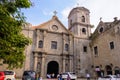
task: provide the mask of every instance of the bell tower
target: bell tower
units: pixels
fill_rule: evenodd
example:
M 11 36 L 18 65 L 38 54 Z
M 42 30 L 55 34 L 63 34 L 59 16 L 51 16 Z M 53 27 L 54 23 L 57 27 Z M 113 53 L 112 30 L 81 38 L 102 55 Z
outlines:
M 75 7 L 77 8 L 73 8 L 70 12 L 69 16 L 68 17 L 68 26 L 69 30 L 73 33 L 74 37 L 74 47 L 73 51 L 74 57 L 73 62 L 74 68 L 73 68 L 75 73 L 76 73 L 78 77 L 86 76 L 86 72 L 91 72 L 91 70 L 92 70 L 90 66 L 92 65 L 91 55 L 90 44 L 89 46 L 90 41 L 91 31 L 92 26 L 90 24 L 90 19 L 89 12 L 90 14 L 89 10 L 83 7 Z
M 90 14 L 89 10 L 83 7 L 75 7 L 77 8 L 73 8 L 70 12 L 69 16 L 68 17 L 68 27 L 70 31 L 72 31 L 75 36 L 81 38 L 86 38 L 90 37 L 91 31 L 90 19 L 89 12 Z

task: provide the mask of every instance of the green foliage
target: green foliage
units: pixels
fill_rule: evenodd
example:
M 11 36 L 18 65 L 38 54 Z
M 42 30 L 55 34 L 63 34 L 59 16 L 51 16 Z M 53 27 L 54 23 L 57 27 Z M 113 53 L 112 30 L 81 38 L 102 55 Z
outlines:
M 4 63 L 8 64 L 8 68 L 12 69 L 13 68 L 19 68 L 23 66 L 23 63 L 25 59 L 24 51 L 27 44 L 28 46 L 31 41 L 30 39 L 26 37 L 21 33 L 22 29 L 22 25 L 25 21 L 23 13 L 19 10 L 22 8 L 29 8 L 31 6 L 31 2 L 30 4 L 29 0 L 13 0 L 15 1 L 11 0 L 12 1 L 8 0 L 1 0 L 0 3 L 0 59 L 3 60 Z

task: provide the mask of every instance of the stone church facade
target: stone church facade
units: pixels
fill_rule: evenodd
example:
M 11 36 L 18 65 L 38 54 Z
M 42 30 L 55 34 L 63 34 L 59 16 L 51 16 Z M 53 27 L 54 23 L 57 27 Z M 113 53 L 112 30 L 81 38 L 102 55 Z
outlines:
M 33 42 L 31 48 L 32 46 L 32 52 L 30 53 L 32 57 L 28 60 L 32 60 L 29 62 L 31 62 L 30 69 L 35 71 L 39 73 L 41 76 L 46 77 L 47 74 L 51 74 L 54 73 L 56 77 L 57 75 L 57 74 L 65 72 L 74 72 L 79 76 L 77 77 L 85 76 L 87 72 L 91 73 L 92 75 L 93 71 L 91 68 L 92 64 L 91 52 L 89 43 L 90 43 L 91 30 L 92 26 L 90 23 L 90 21 L 89 10 L 83 7 L 77 7 L 73 9 L 72 9 L 68 17 L 68 29 L 62 24 L 56 15 L 55 15 L 48 21 L 37 26 L 32 26 L 32 28 L 30 28 L 30 31 L 33 30 L 33 39 L 32 37 Z M 28 32 L 25 29 L 26 33 Z
M 76 7 L 71 10 L 68 17 L 68 29 L 63 25 L 56 15 L 55 15 L 48 21 L 41 24 L 37 26 L 33 26 L 29 25 L 29 24 L 23 27 L 23 33 L 26 37 L 30 37 L 32 40 L 32 44 L 27 47 L 26 48 L 25 52 L 26 60 L 25 60 L 23 68 L 19 69 L 15 69 L 17 76 L 22 76 L 23 71 L 26 70 L 34 70 L 44 78 L 46 78 L 46 75 L 54 73 L 56 78 L 56 76 L 60 73 L 67 72 L 75 72 L 77 75 L 77 77 L 85 77 L 86 73 L 90 73 L 92 77 L 105 75 L 110 74 L 119 74 L 120 72 L 120 63 L 118 63 L 119 59 L 120 59 L 119 55 L 120 49 L 120 20 L 117 20 L 117 18 L 112 22 L 104 22 L 101 20 L 98 25 L 94 33 L 91 33 L 91 29 L 94 27 L 90 24 L 90 14 L 89 10 L 83 7 Z M 1 70 L 5 70 L 1 65 L 0 67 Z

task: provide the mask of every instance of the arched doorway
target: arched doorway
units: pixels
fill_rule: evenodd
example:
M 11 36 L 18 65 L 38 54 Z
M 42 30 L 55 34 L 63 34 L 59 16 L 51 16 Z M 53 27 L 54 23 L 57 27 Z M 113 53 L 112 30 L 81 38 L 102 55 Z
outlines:
M 59 64 L 55 61 L 50 61 L 47 65 L 47 74 L 51 74 L 49 75 L 54 74 L 54 78 L 56 78 L 59 71 Z
M 117 66 L 115 66 L 114 71 L 115 76 L 116 75 L 120 74 L 120 68 Z
M 112 75 L 112 69 L 110 65 L 106 65 L 105 69 L 106 68 L 107 75 Z

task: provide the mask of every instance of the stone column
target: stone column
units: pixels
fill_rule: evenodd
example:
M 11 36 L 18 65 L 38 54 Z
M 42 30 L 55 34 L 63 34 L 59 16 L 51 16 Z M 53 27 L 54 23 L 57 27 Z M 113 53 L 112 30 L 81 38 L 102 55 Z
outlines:
M 72 61 L 72 56 L 70 54 L 69 59 L 70 63 L 69 68 L 72 73 L 73 69 L 72 71 L 73 67 L 71 66 L 73 66 Z
M 37 69 L 38 57 L 38 53 L 35 53 L 34 56 L 34 71 L 38 70 Z
M 42 77 L 46 77 L 45 70 L 45 54 L 42 54 L 42 58 L 41 69 L 41 75 Z

